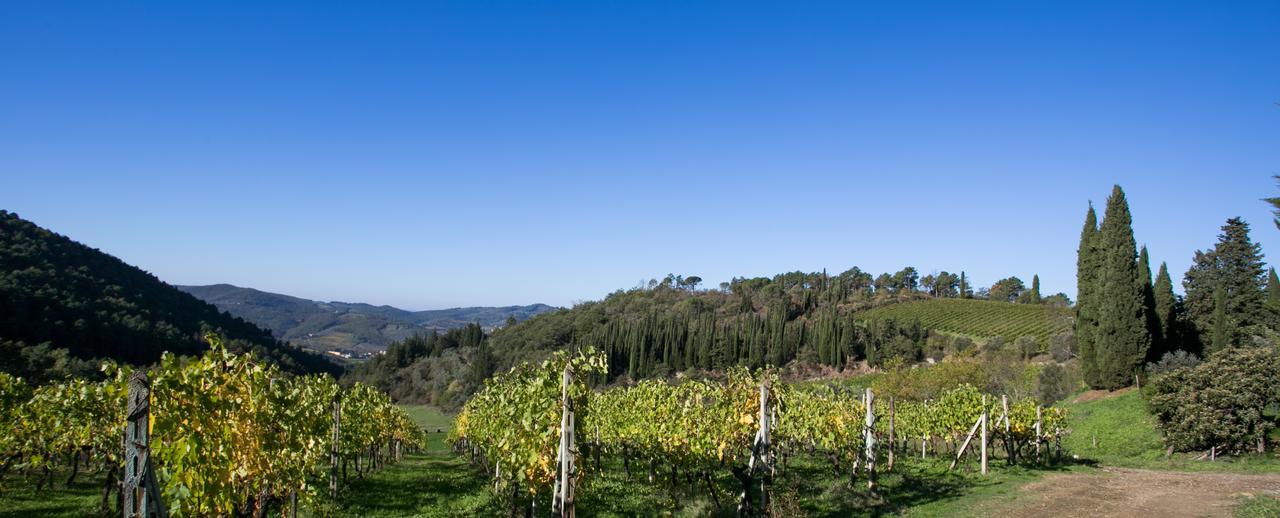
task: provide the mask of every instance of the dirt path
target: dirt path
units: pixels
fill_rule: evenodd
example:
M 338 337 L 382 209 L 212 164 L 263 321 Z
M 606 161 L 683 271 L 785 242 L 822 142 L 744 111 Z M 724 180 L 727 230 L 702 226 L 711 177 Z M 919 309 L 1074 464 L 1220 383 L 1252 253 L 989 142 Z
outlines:
M 1176 517 L 1230 516 L 1239 496 L 1263 494 L 1280 498 L 1280 474 L 1254 475 L 1223 473 L 1170 472 L 1115 468 L 1104 468 L 1100 474 L 1082 473 L 1051 476 L 1023 487 L 1023 495 L 1012 502 L 990 506 L 981 513 L 986 516 L 1019 517 L 1071 516 L 1116 517 L 1150 516 L 1163 518 Z

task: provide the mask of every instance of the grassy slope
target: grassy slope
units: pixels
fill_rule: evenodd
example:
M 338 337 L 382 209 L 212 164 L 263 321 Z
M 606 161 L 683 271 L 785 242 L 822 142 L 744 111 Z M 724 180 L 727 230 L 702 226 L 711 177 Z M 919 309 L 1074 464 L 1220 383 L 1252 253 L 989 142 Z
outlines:
M 1222 456 L 1215 463 L 1194 459 L 1200 455 L 1180 453 L 1167 457 L 1154 418 L 1148 413 L 1141 392 L 1129 390 L 1113 396 L 1087 402 L 1064 405 L 1071 411 L 1071 434 L 1063 440 L 1063 447 L 1081 458 L 1107 465 L 1136 468 L 1164 470 L 1197 471 L 1280 472 L 1280 459 L 1273 453 L 1232 458 Z M 1097 447 L 1092 446 L 1096 435 Z
M 1067 331 L 1069 324 L 1069 310 L 1041 305 L 1019 304 L 969 299 L 934 299 L 886 305 L 859 313 L 859 318 L 891 318 L 901 321 L 920 320 L 925 327 L 955 334 L 979 338 L 1002 336 L 1011 341 L 1022 335 L 1036 336 L 1042 347 L 1046 347 L 1051 335 Z

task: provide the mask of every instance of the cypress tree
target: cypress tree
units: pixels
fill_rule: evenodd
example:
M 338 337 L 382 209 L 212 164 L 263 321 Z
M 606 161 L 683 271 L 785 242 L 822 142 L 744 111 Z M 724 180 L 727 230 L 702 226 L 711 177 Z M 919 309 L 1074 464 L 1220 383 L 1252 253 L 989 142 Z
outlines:
M 1037 274 L 1033 275 L 1032 285 L 1029 297 L 1029 302 L 1033 304 L 1041 304 L 1040 282 Z
M 963 270 L 960 275 L 959 288 L 959 295 L 961 299 L 969 298 L 969 292 L 967 280 L 966 275 Z
M 1136 261 L 1138 253 L 1132 229 L 1132 220 L 1123 190 L 1117 185 L 1108 199 L 1106 212 L 1099 234 L 1101 258 L 1099 273 L 1094 291 L 1098 323 L 1094 344 L 1097 373 L 1095 388 L 1118 389 L 1131 383 L 1133 372 L 1143 364 L 1151 339 L 1147 324 L 1144 300 L 1144 284 Z
M 1178 327 L 1177 301 L 1172 289 L 1172 283 L 1166 264 L 1162 262 L 1155 283 L 1153 290 L 1155 313 L 1160 334 L 1154 336 L 1159 336 L 1158 349 L 1159 356 L 1180 348 L 1180 339 L 1178 335 Z
M 1149 255 L 1145 244 L 1140 250 L 1138 264 L 1138 272 L 1143 286 L 1142 291 L 1143 296 L 1144 316 L 1148 332 L 1151 337 L 1147 357 L 1148 361 L 1158 361 L 1163 352 L 1164 347 L 1162 343 L 1163 338 L 1161 332 L 1160 323 L 1157 312 L 1152 275 L 1149 263 Z
M 1093 295 L 1095 279 L 1098 274 L 1098 255 L 1095 250 L 1099 239 L 1096 215 L 1091 203 L 1087 211 L 1078 249 L 1077 270 L 1077 285 L 1075 333 L 1084 381 L 1091 386 L 1098 386 L 1098 372 L 1094 346 L 1097 324 L 1096 310 Z

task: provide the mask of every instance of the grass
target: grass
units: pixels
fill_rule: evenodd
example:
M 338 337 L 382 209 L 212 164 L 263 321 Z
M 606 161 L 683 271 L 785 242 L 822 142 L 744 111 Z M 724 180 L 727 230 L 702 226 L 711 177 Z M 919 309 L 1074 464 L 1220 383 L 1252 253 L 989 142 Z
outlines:
M 447 448 L 443 441 L 451 427 L 453 416 L 444 413 L 434 407 L 426 405 L 399 405 L 419 427 L 427 431 L 428 438 L 427 451 L 443 451 Z
M 63 485 L 67 477 L 67 473 L 58 472 L 55 477 L 57 484 L 55 489 L 38 491 L 34 490 L 34 481 L 26 481 L 23 477 L 11 475 L 0 482 L 0 518 L 13 518 L 34 516 L 51 517 L 78 517 L 98 515 L 98 508 L 105 475 L 83 474 L 69 487 Z M 111 505 L 115 505 L 113 492 Z
M 977 505 L 996 499 L 1014 497 L 1022 485 L 1051 472 L 1086 470 L 1083 466 L 1069 464 L 1055 467 L 1007 467 L 999 460 L 993 461 L 990 476 L 976 474 L 976 462 L 963 463 L 956 471 L 947 471 L 947 459 L 900 459 L 894 472 L 881 473 L 879 497 L 868 494 L 863 476 L 851 485 L 847 474 L 835 475 L 826 460 L 808 456 L 795 456 L 779 472 L 770 489 L 776 514 L 788 516 L 841 517 L 853 515 L 904 514 L 910 516 L 951 516 L 980 514 Z M 511 506 L 509 497 L 493 494 L 490 478 L 462 457 L 448 451 L 436 450 L 406 457 L 402 463 L 388 467 L 355 483 L 344 493 L 338 514 L 377 517 L 406 516 L 467 516 L 508 514 Z M 629 477 L 619 457 L 605 457 L 601 470 L 587 457 L 589 474 L 579 491 L 578 510 L 584 516 L 612 517 L 635 516 L 733 516 L 739 486 L 726 469 L 713 472 L 715 496 L 708 492 L 704 481 L 689 478 L 687 473 L 679 473 L 673 486 L 669 472 L 660 466 L 654 483 L 647 482 L 647 466 L 633 459 Z M 543 494 L 538 503 L 545 506 L 549 498 Z
M 1266 496 L 1245 496 L 1240 498 L 1240 505 L 1235 509 L 1234 514 L 1235 518 L 1275 518 L 1280 517 L 1280 499 Z
M 1036 336 L 1042 347 L 1047 347 L 1051 336 L 1068 330 L 1070 323 L 1069 310 L 1046 305 L 1021 304 L 969 299 L 931 299 L 886 305 L 858 313 L 859 319 L 890 318 L 900 321 L 910 321 L 919 320 L 925 327 L 948 333 L 978 338 L 1001 336 L 1010 341 L 1024 335 Z
M 1063 439 L 1063 447 L 1070 453 L 1087 460 L 1118 467 L 1163 470 L 1192 471 L 1226 471 L 1252 473 L 1272 473 L 1280 471 L 1280 459 L 1273 453 L 1232 457 L 1223 456 L 1212 462 L 1196 459 L 1200 453 L 1176 453 L 1168 457 L 1154 418 L 1147 410 L 1142 394 L 1135 390 L 1128 390 L 1112 396 L 1081 403 L 1071 403 L 1064 405 L 1070 411 L 1069 420 L 1070 435 Z

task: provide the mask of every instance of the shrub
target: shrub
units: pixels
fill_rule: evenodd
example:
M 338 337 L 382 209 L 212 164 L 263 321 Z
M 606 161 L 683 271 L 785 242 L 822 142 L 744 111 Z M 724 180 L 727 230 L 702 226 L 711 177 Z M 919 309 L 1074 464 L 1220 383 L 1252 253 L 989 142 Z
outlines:
M 1148 363 L 1146 368 L 1148 375 L 1154 376 L 1168 373 L 1180 368 L 1193 368 L 1200 364 L 1201 360 L 1195 355 L 1182 350 L 1165 353 L 1158 362 L 1154 362 Z
M 1055 362 L 1065 362 L 1074 356 L 1076 351 L 1076 346 L 1074 334 L 1069 333 L 1054 334 L 1050 340 L 1050 353 Z
M 1191 368 L 1180 368 L 1156 377 L 1151 385 L 1152 395 L 1148 403 L 1165 435 L 1166 444 L 1179 451 L 1192 451 L 1220 447 L 1225 451 L 1262 450 L 1267 432 L 1275 425 L 1263 414 L 1267 407 L 1280 401 L 1280 355 L 1274 347 L 1229 348 L 1216 354 L 1209 360 Z
M 1037 382 L 1037 397 L 1040 403 L 1047 406 L 1062 400 L 1068 396 L 1072 388 L 1065 369 L 1061 365 L 1054 363 L 1049 363 L 1041 370 Z
M 1039 353 L 1039 345 L 1035 337 L 1030 335 L 1022 335 L 1015 341 L 1014 346 L 1024 360 L 1029 359 L 1035 356 Z

